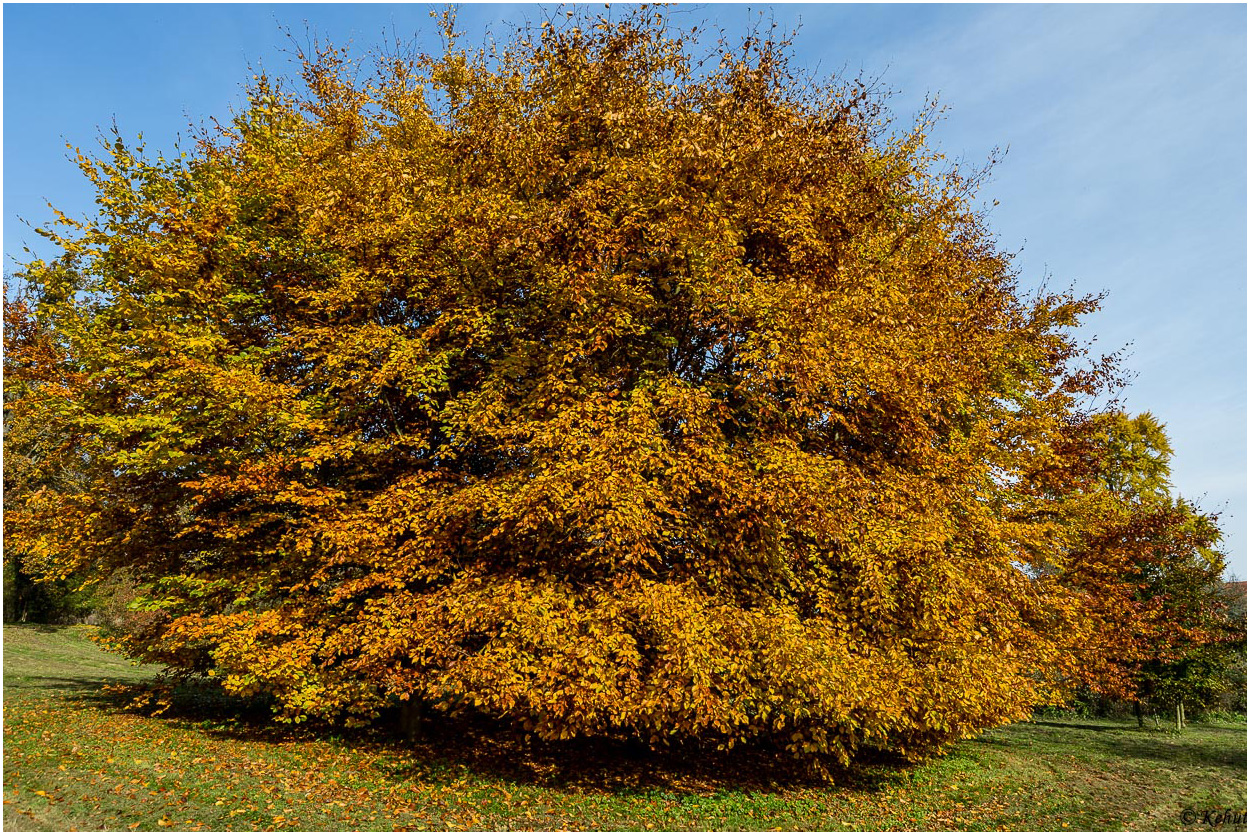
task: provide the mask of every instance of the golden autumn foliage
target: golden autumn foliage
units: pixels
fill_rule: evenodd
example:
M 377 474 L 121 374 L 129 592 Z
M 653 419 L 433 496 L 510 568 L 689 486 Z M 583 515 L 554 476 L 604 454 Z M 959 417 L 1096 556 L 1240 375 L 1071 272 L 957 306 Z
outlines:
M 919 755 L 1024 713 L 1074 681 L 1098 625 L 1071 561 L 1117 501 L 1087 461 L 1090 416 L 1081 407 L 1108 369 L 1085 360 L 1071 329 L 1095 301 L 1048 293 L 1026 297 L 975 208 L 977 178 L 948 167 L 925 144 L 926 123 L 892 134 L 875 95 L 857 83 L 823 85 L 794 78 L 784 41 L 754 35 L 697 65 L 653 10 L 614 23 L 585 19 L 520 33 L 493 53 L 463 51 L 452 37 L 442 57 L 382 58 L 367 78 L 341 51 L 325 50 L 304 62 L 302 90 L 256 77 L 245 110 L 186 157 L 152 160 L 120 141 L 80 165 L 97 187 L 100 215 L 49 231 L 66 255 L 24 271 L 41 299 L 35 316 L 58 337 L 49 373 L 14 405 L 27 425 L 58 425 L 85 480 L 71 490 L 30 485 L 8 517 L 10 547 L 46 576 L 126 567 L 151 588 L 149 626 L 122 639 L 129 654 L 221 680 L 230 692 L 272 694 L 281 718 L 364 721 L 397 700 L 506 718 L 544 738 L 632 734 L 652 743 L 700 736 L 729 745 L 756 739 L 845 759 L 863 745 Z

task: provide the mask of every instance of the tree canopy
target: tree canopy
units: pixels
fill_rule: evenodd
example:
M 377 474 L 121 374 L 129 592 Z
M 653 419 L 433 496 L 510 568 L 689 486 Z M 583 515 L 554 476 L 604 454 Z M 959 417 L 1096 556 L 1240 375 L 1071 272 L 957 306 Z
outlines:
M 1237 678 L 1226 673 L 1236 668 L 1238 652 L 1245 650 L 1245 614 L 1231 608 L 1223 578 L 1224 558 L 1217 548 L 1221 535 L 1215 516 L 1201 512 L 1193 503 L 1173 495 L 1169 483 L 1172 448 L 1161 423 L 1148 412 L 1133 417 L 1111 410 L 1092 419 L 1100 478 L 1115 501 L 1096 525 L 1090 525 L 1090 535 L 1069 572 L 1069 581 L 1097 601 L 1088 607 L 1098 622 L 1101 639 L 1087 651 L 1087 680 L 1096 690 L 1136 702 L 1188 703 L 1191 707 L 1210 706 Z
M 31 372 L 16 408 L 25 426 L 57 426 L 79 478 L 54 490 L 32 476 L 5 521 L 28 569 L 52 577 L 124 567 L 149 588 L 151 617 L 121 639 L 127 652 L 187 674 L 217 677 L 229 692 L 272 694 L 280 718 L 364 721 L 396 701 L 502 717 L 544 738 L 595 735 L 777 742 L 793 751 L 848 757 L 864 745 L 916 756 L 1015 717 L 1077 681 L 1101 625 L 1096 605 L 1124 582 L 1091 544 L 1121 500 L 1102 478 L 1096 396 L 1114 372 L 1111 362 L 1087 356 L 1073 329 L 1097 300 L 1048 291 L 1026 294 L 977 207 L 979 177 L 947 163 L 925 143 L 932 113 L 899 131 L 869 85 L 798 77 L 785 39 L 757 32 L 697 63 L 655 10 L 641 9 L 616 22 L 584 18 L 521 32 L 493 51 L 464 50 L 448 25 L 444 55 L 380 56 L 369 74 L 334 48 L 304 58 L 301 85 L 255 76 L 244 109 L 178 159 L 152 158 L 118 138 L 99 156 L 77 157 L 98 191 L 99 214 L 46 232 L 66 254 L 25 268 L 43 338 L 7 345 L 6 375 Z

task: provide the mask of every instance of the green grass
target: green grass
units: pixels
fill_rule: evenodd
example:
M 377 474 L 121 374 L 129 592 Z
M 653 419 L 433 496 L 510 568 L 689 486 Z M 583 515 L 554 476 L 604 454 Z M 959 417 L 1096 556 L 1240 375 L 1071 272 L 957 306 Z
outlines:
M 308 730 L 274 730 L 248 704 L 184 691 L 160 717 L 127 706 L 129 699 L 101 688 L 107 682 L 140 683 L 152 673 L 101 651 L 89 641 L 90 628 L 4 627 L 4 825 L 7 830 L 483 830 L 1010 830 L 1211 829 L 1199 819 L 1184 827 L 1184 809 L 1246 810 L 1246 725 L 1193 725 L 1181 734 L 1106 720 L 1058 720 L 1014 725 L 991 731 L 918 768 L 866 764 L 827 780 L 753 752 L 684 752 L 661 756 L 627 746 L 566 743 L 530 747 L 470 725 L 434 729 L 420 744 L 401 743 L 380 733 L 320 738 Z M 1241 822 L 1220 829 L 1245 830 Z

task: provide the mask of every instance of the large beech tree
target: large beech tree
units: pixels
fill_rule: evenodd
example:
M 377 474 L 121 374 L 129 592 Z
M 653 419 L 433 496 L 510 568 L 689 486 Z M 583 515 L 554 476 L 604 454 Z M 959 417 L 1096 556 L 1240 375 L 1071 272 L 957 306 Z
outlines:
M 48 231 L 66 254 L 23 273 L 41 298 L 35 316 L 57 343 L 17 405 L 24 426 L 57 425 L 85 481 L 57 491 L 32 481 L 6 520 L 29 569 L 51 576 L 124 567 L 150 587 L 152 617 L 122 640 L 128 653 L 190 675 L 215 676 L 229 692 L 272 694 L 280 718 L 364 721 L 396 701 L 503 717 L 544 738 L 593 735 L 778 742 L 793 751 L 849 757 L 862 745 L 918 755 L 1015 717 L 1077 680 L 1101 622 L 1090 614 L 1096 584 L 1067 581 L 1112 502 L 1090 463 L 1088 400 L 1111 369 L 1086 357 L 1071 328 L 1096 302 L 1048 292 L 1026 296 L 983 223 L 974 177 L 945 164 L 925 143 L 928 121 L 894 132 L 872 92 L 856 82 L 821 84 L 794 76 L 785 40 L 755 34 L 696 65 L 654 10 L 613 22 L 582 19 L 520 32 L 492 53 L 464 51 L 452 36 L 443 56 L 380 59 L 367 77 L 342 52 L 323 50 L 304 61 L 302 86 L 254 78 L 247 108 L 184 158 L 151 158 L 120 140 L 79 163 L 98 189 L 99 215 Z

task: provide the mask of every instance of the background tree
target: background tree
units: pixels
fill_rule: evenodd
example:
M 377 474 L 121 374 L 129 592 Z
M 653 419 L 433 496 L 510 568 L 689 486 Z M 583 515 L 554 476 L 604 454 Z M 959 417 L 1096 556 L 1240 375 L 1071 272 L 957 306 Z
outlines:
M 36 490 L 79 492 L 82 488 L 81 471 L 72 453 L 64 447 L 68 436 L 59 423 L 46 423 L 32 416 L 29 409 L 31 388 L 43 385 L 68 385 L 73 383 L 63 377 L 65 362 L 57 347 L 54 334 L 32 314 L 30 293 L 21 285 L 5 281 L 4 308 L 5 385 L 4 390 L 4 497 L 6 514 L 20 508 L 20 498 Z M 91 577 L 79 574 L 39 583 L 23 563 L 24 555 L 10 544 L 4 551 L 4 613 L 6 621 L 52 622 L 88 615 L 96 602 L 89 588 Z
M 1221 694 L 1214 706 L 1206 706 L 1207 710 L 1246 715 L 1247 677 L 1247 607 L 1246 582 L 1235 580 L 1224 583 L 1224 622 L 1232 627 L 1226 634 L 1228 639 L 1221 643 L 1222 656 L 1219 660 L 1220 667 L 1214 674 L 1223 681 L 1217 689 Z
M 37 320 L 61 345 L 76 385 L 34 387 L 22 397 L 33 424 L 63 426 L 84 472 L 74 491 L 23 490 L 8 533 L 46 576 L 125 567 L 151 588 L 152 619 L 123 639 L 125 651 L 190 675 L 214 676 L 232 693 L 272 693 L 280 718 L 364 721 L 395 700 L 503 717 L 540 736 L 635 735 L 654 744 L 677 738 L 774 741 L 794 751 L 847 757 L 864 744 L 916 756 L 1015 717 L 1073 679 L 1092 634 L 1091 590 L 1070 581 L 1108 497 L 1080 456 L 1085 403 L 1114 369 L 1086 361 L 1070 330 L 1096 301 L 1045 292 L 1026 298 L 973 203 L 979 178 L 945 165 L 924 143 L 930 114 L 908 131 L 889 133 L 877 97 L 860 83 L 816 84 L 791 72 L 786 40 L 756 32 L 696 67 L 656 11 L 638 10 L 619 22 L 583 19 L 521 32 L 491 54 L 461 49 L 447 20 L 444 56 L 382 57 L 365 81 L 342 52 L 325 49 L 303 62 L 304 91 L 258 76 L 244 111 L 183 158 L 151 160 L 119 139 L 80 165 L 97 187 L 101 215 L 48 232 L 66 254 L 23 273 L 39 294 Z
M 1213 705 L 1228 687 L 1222 670 L 1235 663 L 1236 647 L 1245 638 L 1244 618 L 1229 608 L 1223 576 L 1225 559 L 1217 549 L 1220 533 L 1215 515 L 1201 513 L 1193 504 L 1171 495 L 1169 479 L 1172 450 L 1163 427 L 1149 412 L 1134 417 L 1111 411 L 1094 418 L 1087 427 L 1095 470 L 1107 492 L 1107 505 L 1080 548 L 1067 579 L 1091 596 L 1090 611 L 1100 624 L 1097 641 L 1087 647 L 1085 676 L 1096 691 L 1133 702 L 1140 721 L 1143 707 L 1151 705 L 1205 707 Z

